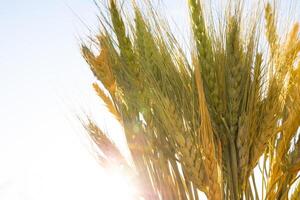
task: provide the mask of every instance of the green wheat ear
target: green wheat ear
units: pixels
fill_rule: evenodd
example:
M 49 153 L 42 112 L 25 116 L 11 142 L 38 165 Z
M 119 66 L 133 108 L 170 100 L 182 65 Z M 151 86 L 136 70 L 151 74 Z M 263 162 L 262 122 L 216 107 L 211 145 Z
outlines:
M 105 155 L 99 155 L 103 165 L 125 168 L 131 176 L 138 180 L 141 188 L 135 199 L 156 200 L 167 200 L 171 199 L 188 200 L 199 199 L 198 192 L 202 191 L 210 199 L 216 200 L 263 199 L 299 199 L 299 189 L 298 174 L 300 169 L 299 138 L 297 133 L 300 123 L 300 70 L 299 58 L 300 49 L 299 26 L 297 22 L 286 37 L 279 35 L 278 13 L 269 2 L 264 6 L 264 15 L 259 15 L 250 21 L 245 17 L 256 13 L 242 7 L 243 1 L 228 1 L 228 6 L 224 9 L 225 19 L 214 19 L 214 11 L 206 8 L 207 0 L 188 0 L 192 37 L 190 51 L 184 51 L 169 28 L 150 3 L 132 2 L 132 16 L 126 15 L 126 10 L 121 10 L 121 1 L 109 0 L 107 9 L 110 16 L 99 18 L 102 26 L 99 34 L 91 45 L 82 45 L 82 53 L 91 70 L 100 83 L 93 83 L 94 91 L 104 102 L 108 110 L 123 127 L 133 162 L 129 164 L 118 149 L 105 133 L 90 119 L 83 123 L 91 138 Z M 97 45 L 99 52 L 91 51 L 92 45 Z M 261 33 L 260 27 L 264 27 L 265 37 Z

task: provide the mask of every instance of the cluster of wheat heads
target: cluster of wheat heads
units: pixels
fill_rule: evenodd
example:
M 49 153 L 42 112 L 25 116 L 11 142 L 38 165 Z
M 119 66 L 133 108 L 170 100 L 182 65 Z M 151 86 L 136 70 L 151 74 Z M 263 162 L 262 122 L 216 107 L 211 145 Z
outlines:
M 286 36 L 279 36 L 277 25 L 277 16 L 273 5 L 265 3 L 262 18 L 259 13 L 256 18 L 245 24 L 243 1 L 230 1 L 223 19 L 217 22 L 208 17 L 210 12 L 204 9 L 205 0 L 188 0 L 193 38 L 193 44 L 189 55 L 183 51 L 165 22 L 161 20 L 151 5 L 147 3 L 147 16 L 133 0 L 132 3 L 133 17 L 127 19 L 116 0 L 108 0 L 108 15 L 100 17 L 101 28 L 99 33 L 92 42 L 93 46 L 98 48 L 99 52 L 93 51 L 91 45 L 82 45 L 82 53 L 95 76 L 100 81 L 92 86 L 106 104 L 107 108 L 123 126 L 127 141 L 133 160 L 133 164 L 129 164 L 115 145 L 97 126 L 91 119 L 84 125 L 94 141 L 104 153 L 100 158 L 104 166 L 118 166 L 126 169 L 139 180 L 141 187 L 137 198 L 149 200 L 156 199 L 168 200 L 173 199 L 198 199 L 198 191 L 204 192 L 209 200 L 228 199 L 300 199 L 300 185 L 297 180 L 300 167 L 300 143 L 297 132 L 300 122 L 300 65 L 298 60 L 300 48 L 299 24 L 295 24 Z M 259 180 L 254 172 L 259 166 L 260 172 Z M 263 41 L 264 35 L 268 45 L 261 48 Z M 261 34 L 261 23 L 266 34 Z M 105 90 L 101 89 L 99 84 L 103 84 Z

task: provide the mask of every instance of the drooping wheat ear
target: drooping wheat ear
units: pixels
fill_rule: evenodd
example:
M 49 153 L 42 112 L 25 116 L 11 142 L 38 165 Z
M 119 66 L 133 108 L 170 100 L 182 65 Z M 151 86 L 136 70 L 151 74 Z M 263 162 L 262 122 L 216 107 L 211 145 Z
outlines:
M 112 95 L 115 93 L 116 89 L 116 82 L 111 68 L 111 64 L 109 59 L 108 50 L 104 43 L 101 46 L 101 50 L 100 55 L 96 57 L 91 51 L 89 48 L 84 45 L 83 44 L 81 49 L 83 56 L 87 62 L 89 64 L 92 71 L 97 78 L 99 80 L 100 80 Z
M 221 179 L 220 181 L 221 176 L 220 167 L 218 164 L 217 156 L 215 151 L 216 151 L 214 136 L 213 130 L 206 102 L 205 97 L 200 71 L 198 66 L 195 66 L 195 76 L 197 87 L 199 98 L 199 112 L 201 117 L 199 135 L 199 143 L 202 144 L 202 154 L 204 166 L 208 177 L 210 177 L 208 180 L 208 185 L 209 189 L 207 194 L 209 199 L 222 200 L 223 196 L 221 188 Z
M 103 156 L 103 160 L 105 160 L 108 167 L 111 165 L 116 165 L 114 166 L 123 165 L 129 168 L 128 164 L 126 160 L 121 153 L 118 148 L 108 137 L 92 120 L 88 119 L 88 122 L 83 124 L 85 128 L 89 134 L 91 138 L 96 144 L 103 153 L 105 155 L 105 159 Z
M 278 53 L 279 47 L 279 42 L 276 25 L 276 18 L 275 13 L 270 3 L 267 3 L 266 8 L 265 6 L 265 11 L 266 29 L 266 34 L 268 42 L 269 43 L 272 57 L 276 59 Z
M 105 93 L 99 86 L 97 83 L 93 83 L 93 87 L 98 96 L 102 99 L 108 109 L 108 110 L 115 118 L 116 119 L 121 123 L 122 123 L 122 119 L 119 112 L 118 111 L 115 104 L 113 102 Z
M 140 149 L 138 158 L 136 156 L 135 164 L 137 168 L 137 171 L 130 166 L 128 164 L 116 146 L 101 129 L 99 129 L 95 123 L 90 120 L 84 125 L 91 137 L 98 146 L 103 153 L 105 157 L 99 155 L 102 162 L 102 166 L 110 168 L 111 167 L 118 167 L 123 170 L 127 170 L 124 172 L 137 180 L 139 184 L 139 188 L 140 190 L 138 194 L 146 198 L 150 198 L 158 199 L 156 192 L 153 189 L 153 185 L 151 185 L 151 181 L 149 175 L 150 175 L 147 169 L 147 164 L 144 160 L 150 160 L 150 158 L 144 158 L 148 155 L 142 150 L 146 149 Z

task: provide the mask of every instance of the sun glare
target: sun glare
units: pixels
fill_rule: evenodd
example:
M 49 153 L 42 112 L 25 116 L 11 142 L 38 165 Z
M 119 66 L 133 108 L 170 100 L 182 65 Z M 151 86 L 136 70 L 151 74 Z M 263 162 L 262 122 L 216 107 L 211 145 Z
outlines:
M 100 195 L 106 200 L 131 200 L 136 199 L 136 193 L 137 195 L 136 186 L 129 176 L 119 171 L 113 170 L 109 170 L 103 177 L 103 183 L 105 183 L 105 189 L 101 190 L 105 193 Z

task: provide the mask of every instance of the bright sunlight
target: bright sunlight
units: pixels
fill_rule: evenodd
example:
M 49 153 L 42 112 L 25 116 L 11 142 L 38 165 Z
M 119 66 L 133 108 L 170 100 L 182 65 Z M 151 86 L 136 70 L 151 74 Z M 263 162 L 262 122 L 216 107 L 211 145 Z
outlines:
M 101 198 L 109 200 L 133 200 L 137 193 L 136 185 L 133 184 L 133 180 L 130 180 L 130 179 L 129 175 L 127 175 L 119 171 L 115 170 L 109 170 L 107 174 L 103 175 L 102 180 L 105 184 L 105 189 L 103 189 L 101 194 Z
M 2 1 L 0 12 L 0 89 L 1 93 L 0 106 L 0 200 L 212 200 L 270 200 L 279 199 L 300 200 L 300 1 L 290 0 L 88 0 L 59 0 L 49 1 L 29 0 L 25 1 Z

